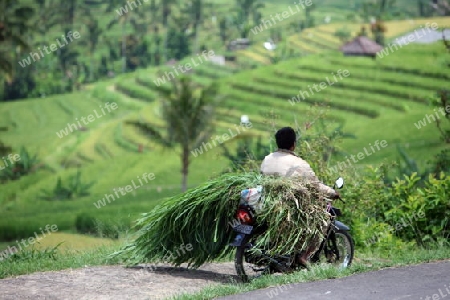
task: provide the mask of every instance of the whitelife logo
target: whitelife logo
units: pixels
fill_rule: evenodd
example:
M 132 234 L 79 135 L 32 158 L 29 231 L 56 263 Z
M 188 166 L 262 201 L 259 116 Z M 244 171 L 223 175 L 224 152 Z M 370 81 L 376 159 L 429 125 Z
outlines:
M 10 154 L 6 157 L 2 157 L 3 162 L 4 166 L 2 167 L 0 164 L 0 170 L 2 170 L 6 168 L 10 165 L 12 165 L 16 162 L 20 160 L 20 155 L 18 154 Z M 7 157 L 8 159 L 10 163 L 7 162 Z
M 31 51 L 29 56 L 21 61 L 19 61 L 19 65 L 23 68 L 30 65 L 32 63 L 31 58 L 34 62 L 43 58 L 44 54 L 40 47 L 39 46 L 38 51 L 39 53 L 32 52 Z M 63 39 L 65 43 L 64 44 L 60 43 L 60 39 L 56 39 L 56 41 L 59 46 L 59 48 L 58 48 L 56 44 L 52 44 L 48 47 L 49 46 L 46 46 L 42 47 L 46 54 L 49 54 L 69 44 L 67 43 L 70 43 L 66 40 L 66 36 L 62 35 L 62 39 Z M 77 39 L 81 37 L 78 31 L 74 31 L 73 34 L 71 30 L 67 33 L 67 37 L 72 43 L 73 39 Z M 49 52 L 49 48 L 51 52 Z
M 133 4 L 136 9 L 137 7 L 142 5 L 141 0 L 136 0 L 138 1 L 129 1 L 128 0 L 126 5 L 117 10 L 116 11 L 119 16 L 121 16 L 128 13 L 128 8 L 130 8 L 130 10 L 133 10 L 133 7 L 130 5 Z M 150 0 L 143 0 L 143 2 L 147 2 Z M 139 3 L 137 4 L 136 2 L 137 2 Z
M 280 14 L 281 13 L 276 13 L 275 17 L 276 16 L 279 22 L 280 22 L 299 12 L 303 9 L 305 9 L 305 3 L 307 7 L 312 5 L 312 1 L 310 0 L 301 0 L 299 1 L 294 3 L 296 7 L 296 11 L 292 10 L 291 6 L 288 7 L 289 11 L 284 11 Z M 268 28 L 267 24 L 270 27 L 274 26 L 277 22 L 271 14 L 270 16 L 272 22 L 269 20 L 263 20 L 260 24 L 259 26 L 255 26 L 255 27 L 251 29 L 251 32 L 256 35 L 257 34 Z M 299 4 L 300 6 L 301 4 L 301 9 L 300 8 Z
M 440 117 L 436 109 L 434 109 L 435 115 L 431 114 L 429 115 L 427 114 L 423 120 L 420 120 L 416 123 L 414 123 L 417 129 L 421 129 L 423 127 L 427 126 L 427 124 L 429 124 L 438 120 L 440 120 Z M 438 108 L 439 111 L 444 118 L 447 114 L 450 114 L 450 105 L 448 105 L 445 107 L 445 111 L 443 107 Z
M 331 86 L 338 82 L 338 79 L 334 73 L 330 73 L 332 74 L 334 78 L 334 82 L 329 79 L 327 75 L 326 79 L 327 83 L 325 82 L 321 82 L 318 84 L 313 84 L 313 86 L 308 85 L 309 90 L 311 94 L 311 96 L 314 95 L 314 90 L 313 92 L 312 87 L 317 93 L 327 88 L 329 86 Z M 310 97 L 310 94 L 306 91 L 302 91 L 300 90 L 298 94 L 290 99 L 288 99 L 288 100 L 291 105 L 295 105 L 296 102 L 301 102 L 301 100 L 305 100 L 306 97 Z M 345 79 L 346 77 L 350 76 L 350 72 L 346 69 L 342 71 L 340 68 L 337 72 L 337 74 L 342 81 L 344 75 Z M 300 100 L 300 96 L 302 97 Z M 327 85 L 328 82 L 328 86 Z
M 132 185 L 128 185 L 124 188 L 122 187 L 118 188 L 118 189 L 122 196 L 124 196 L 128 193 L 132 192 L 132 191 L 141 187 L 144 185 L 139 176 L 137 176 L 137 177 L 139 181 L 140 185 L 136 185 L 133 179 L 132 181 Z M 105 194 L 105 197 L 104 197 L 96 203 L 93 203 L 96 208 L 99 209 L 102 207 L 106 206 L 106 202 L 111 203 L 111 201 L 115 201 L 116 199 L 113 194 Z M 145 173 L 142 175 L 142 179 L 147 183 L 151 180 L 155 180 L 155 174 L 153 173 Z M 120 198 L 120 194 L 119 196 L 117 189 L 113 189 L 117 199 Z M 123 191 L 125 188 L 126 192 Z
M 238 125 L 235 125 L 235 126 L 237 133 L 234 133 L 231 128 L 229 128 L 229 132 L 231 136 L 231 137 L 226 133 L 221 136 L 217 135 L 215 137 L 211 137 L 211 138 L 213 145 L 209 142 L 203 142 L 201 146 L 191 151 L 192 155 L 196 157 L 204 153 L 204 151 L 207 152 L 210 148 L 211 150 L 215 147 L 217 147 L 216 141 L 218 141 L 220 145 L 221 144 L 230 139 L 237 136 L 237 135 L 241 134 L 241 132 Z M 252 127 L 252 123 L 250 122 L 244 122 L 246 123 L 241 123 L 240 126 L 243 129 L 244 133 L 247 129 Z
M 352 164 L 353 163 L 349 160 L 351 159 L 355 163 L 364 159 L 365 157 L 370 156 L 376 152 L 377 151 L 373 148 L 375 147 L 379 152 L 382 148 L 384 148 L 388 146 L 388 144 L 386 140 L 381 140 L 383 141 L 376 140 L 373 146 L 369 142 L 369 146 L 372 151 L 371 153 L 365 146 L 364 148 L 364 154 L 363 152 L 359 152 L 356 156 L 352 154 L 349 159 L 347 156 L 345 158 L 348 164 L 348 165 L 344 162 L 338 162 L 338 164 L 334 166 L 330 167 L 329 167 L 327 171 L 328 175 L 332 175 L 338 173 L 339 171 L 351 166 Z
M 423 28 L 421 24 L 421 30 L 415 30 L 410 34 L 406 37 L 405 36 L 401 38 L 401 43 L 397 37 L 396 41 L 398 43 L 392 44 L 391 44 L 387 47 L 386 47 L 377 53 L 378 58 L 382 58 L 389 55 L 389 54 L 394 52 L 393 48 L 395 47 L 395 50 L 399 50 L 398 49 L 408 45 L 412 42 L 419 40 L 423 37 L 428 33 L 436 31 L 438 28 L 438 24 L 434 22 L 435 23 L 431 23 L 427 22 L 425 26 L 427 28 Z M 422 34 L 424 35 L 420 35 L 420 32 L 424 33 Z M 432 29 L 429 28 L 431 27 Z
M 118 107 L 117 103 L 113 102 L 110 105 L 109 102 L 105 103 L 104 107 L 100 106 L 103 114 L 99 115 L 96 110 L 93 110 L 94 114 L 89 115 L 87 118 L 83 117 L 81 117 L 81 121 L 82 121 L 84 125 L 88 125 L 90 123 L 95 121 L 97 119 L 94 117 L 100 118 L 106 115 L 104 108 L 106 108 L 107 112 L 110 113 L 112 109 L 113 110 L 117 109 Z M 73 130 L 77 130 L 83 127 L 77 117 L 75 120 L 77 124 L 71 123 L 67 123 L 68 126 L 58 132 L 56 132 L 56 135 L 60 138 L 62 138 L 73 132 Z M 89 122 L 86 122 L 86 118 L 87 120 Z
M 0 261 L 1 261 L 8 258 L 8 256 L 12 255 L 22 250 L 22 248 L 21 244 L 22 244 L 24 248 L 37 242 L 46 237 L 46 235 L 43 230 L 42 228 L 38 228 L 41 230 L 42 236 L 43 237 L 38 237 L 38 233 L 34 232 L 35 239 L 34 237 L 29 237 L 28 240 L 23 239 L 22 238 L 20 243 L 16 240 L 17 245 L 19 246 L 20 250 L 15 246 L 8 246 L 8 248 L 0 253 Z M 45 231 L 50 235 L 52 233 L 57 231 L 58 229 L 56 224 L 51 225 L 51 227 L 48 223 L 45 227 Z M 9 250 L 9 255 L 8 253 Z
M 206 50 L 204 50 L 202 54 L 202 55 L 204 59 L 203 61 L 202 58 L 199 53 L 198 55 L 197 53 L 198 63 L 197 65 L 196 60 L 192 56 L 191 60 L 193 66 L 189 63 L 185 63 L 184 65 L 179 64 L 178 67 L 181 73 L 185 73 L 189 71 L 194 67 L 198 66 L 202 63 L 208 60 L 215 55 L 214 51 L 210 50 L 207 54 L 209 55 L 207 57 L 206 54 Z M 175 74 L 170 71 L 166 71 L 164 75 L 165 76 L 160 77 L 153 81 L 155 85 L 159 86 L 162 84 L 166 83 L 166 81 L 170 81 L 170 80 L 175 78 Z M 172 67 L 176 74 L 176 77 L 180 75 L 178 72 L 177 68 L 174 66 Z M 183 65 L 184 66 L 185 69 L 183 69 Z M 171 75 L 170 77 L 168 76 Z

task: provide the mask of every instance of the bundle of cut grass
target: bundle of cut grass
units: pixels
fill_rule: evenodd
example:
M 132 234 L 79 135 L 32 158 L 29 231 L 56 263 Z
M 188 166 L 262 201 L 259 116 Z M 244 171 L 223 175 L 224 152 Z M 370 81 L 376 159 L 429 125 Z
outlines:
M 187 263 L 189 267 L 197 268 L 206 262 L 225 257 L 235 249 L 227 245 L 234 239 L 234 233 L 230 225 L 233 221 L 236 209 L 240 201 L 240 194 L 241 190 L 258 185 L 262 185 L 264 189 L 262 198 L 264 210 L 257 215 L 258 222 L 266 222 L 270 227 L 259 241 L 259 245 L 270 243 L 270 251 L 278 253 L 288 253 L 296 249 L 302 249 L 305 245 L 316 234 L 321 234 L 321 227 L 326 218 L 323 203 L 318 201 L 319 193 L 317 187 L 287 178 L 265 176 L 255 173 L 222 175 L 182 194 L 168 199 L 138 220 L 136 226 L 138 228 L 137 237 L 134 241 L 113 255 L 121 257 L 130 264 L 165 261 L 176 266 Z

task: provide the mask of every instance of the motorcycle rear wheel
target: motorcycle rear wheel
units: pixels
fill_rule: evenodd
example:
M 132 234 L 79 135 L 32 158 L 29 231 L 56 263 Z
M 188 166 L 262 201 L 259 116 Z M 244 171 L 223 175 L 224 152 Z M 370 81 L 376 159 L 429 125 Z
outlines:
M 265 274 L 271 274 L 277 271 L 272 267 L 268 257 L 264 255 L 259 255 L 257 254 L 252 257 L 252 255 L 249 251 L 248 243 L 252 241 L 252 236 L 246 236 L 243 240 L 240 246 L 236 248 L 235 258 L 234 262 L 236 271 L 238 276 L 242 282 L 247 283 L 251 281 L 251 279 Z

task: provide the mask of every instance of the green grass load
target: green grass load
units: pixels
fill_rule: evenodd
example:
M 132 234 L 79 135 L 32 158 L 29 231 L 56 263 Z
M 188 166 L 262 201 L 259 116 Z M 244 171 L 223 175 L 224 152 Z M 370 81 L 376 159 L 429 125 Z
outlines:
M 231 173 L 222 175 L 186 192 L 167 199 L 148 213 L 144 214 L 136 223 L 137 233 L 137 238 L 112 256 L 121 257 L 130 265 L 152 262 L 165 262 L 178 266 L 185 262 L 190 267 L 196 268 L 207 262 L 223 258 L 230 254 L 235 248 L 227 246 L 233 239 L 235 235 L 231 226 L 235 217 L 235 212 L 239 204 L 242 189 L 263 185 L 262 203 L 264 210 L 257 214 L 258 222 L 267 222 L 269 228 L 258 241 L 257 246 L 270 245 L 268 251 L 279 253 L 289 253 L 295 250 L 301 250 L 315 234 L 321 234 L 321 227 L 326 219 L 325 208 L 325 202 L 318 200 L 320 196 L 317 187 L 306 183 L 302 183 L 297 179 L 267 176 L 255 173 L 235 174 Z M 182 244 L 189 245 L 186 250 L 180 250 Z

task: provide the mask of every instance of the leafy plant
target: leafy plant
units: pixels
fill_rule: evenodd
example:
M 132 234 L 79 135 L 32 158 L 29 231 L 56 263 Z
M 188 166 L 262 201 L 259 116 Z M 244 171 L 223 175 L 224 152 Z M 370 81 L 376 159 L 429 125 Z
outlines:
M 3 170 L 0 170 L 0 182 L 6 182 L 10 180 L 18 180 L 22 177 L 27 175 L 33 172 L 38 168 L 42 166 L 39 159 L 38 160 L 37 154 L 32 155 L 27 151 L 25 147 L 21 147 L 19 154 L 19 158 L 16 159 L 16 154 L 13 156 L 11 156 Z
M 82 213 L 76 216 L 75 226 L 78 232 L 83 234 L 87 234 L 98 237 L 105 238 L 118 239 L 121 233 L 126 231 L 129 229 L 129 225 L 123 221 L 113 221 L 115 222 L 107 221 L 103 221 L 90 215 L 86 213 Z
M 341 42 L 348 42 L 351 37 L 351 31 L 346 27 L 341 27 L 335 31 L 334 35 L 339 38 Z
M 223 156 L 230 160 L 230 171 L 247 170 L 252 169 L 251 165 L 256 161 L 261 161 L 264 157 L 270 153 L 270 147 L 262 143 L 260 136 L 254 145 L 252 137 L 245 137 L 239 140 L 235 153 L 232 153 L 224 144 L 220 144 L 223 150 Z M 259 165 L 255 167 L 259 169 Z
M 99 237 L 104 238 L 117 239 L 119 238 L 121 233 L 127 231 L 129 228 L 128 224 L 118 221 L 113 222 L 109 221 L 109 222 L 96 219 L 95 221 L 96 235 Z
M 420 245 L 424 246 L 430 242 L 439 242 L 444 241 L 448 242 L 450 235 L 450 204 L 448 201 L 450 194 L 450 176 L 442 173 L 437 176 L 430 174 L 425 182 L 423 189 L 416 184 L 421 180 L 415 173 L 410 176 L 405 175 L 403 180 L 398 179 L 393 185 L 391 192 L 391 197 L 398 199 L 399 203 L 391 209 L 386 211 L 385 218 L 392 223 L 404 223 L 407 225 L 398 233 L 404 240 L 414 240 Z
M 71 200 L 73 199 L 90 195 L 89 190 L 96 182 L 83 183 L 81 179 L 81 171 L 78 169 L 76 175 L 69 178 L 67 185 L 64 185 L 60 176 L 58 176 L 56 185 L 54 189 L 49 191 L 42 189 L 40 199 L 52 201 Z
M 219 86 L 216 81 L 205 87 L 197 85 L 191 76 L 184 75 L 170 81 L 170 86 L 154 86 L 160 95 L 162 116 L 165 124 L 162 130 L 150 123 L 138 121 L 129 121 L 126 123 L 133 126 L 152 139 L 166 147 L 173 148 L 178 145 L 181 149 L 180 157 L 182 164 L 182 182 L 181 187 L 182 191 L 186 191 L 187 187 L 187 180 L 191 161 L 190 156 L 191 151 L 196 148 L 209 139 L 214 131 L 214 126 L 213 122 L 217 105 L 221 98 L 219 94 Z
M 77 232 L 84 234 L 95 234 L 97 230 L 96 225 L 96 219 L 90 215 L 89 215 L 85 213 L 80 213 L 82 214 L 78 214 L 75 221 L 75 225 Z
M 0 140 L 0 156 L 2 156 L 8 153 L 12 150 L 12 148 L 5 144 Z M 9 129 L 6 127 L 0 127 L 0 131 L 6 131 Z
M 24 249 L 13 254 L 7 259 L 13 261 L 35 260 L 39 260 L 45 258 L 49 258 L 55 260 L 57 259 L 57 250 L 62 243 L 64 243 L 65 242 L 60 242 L 55 246 L 53 247 L 40 250 L 34 248 L 30 249 Z

